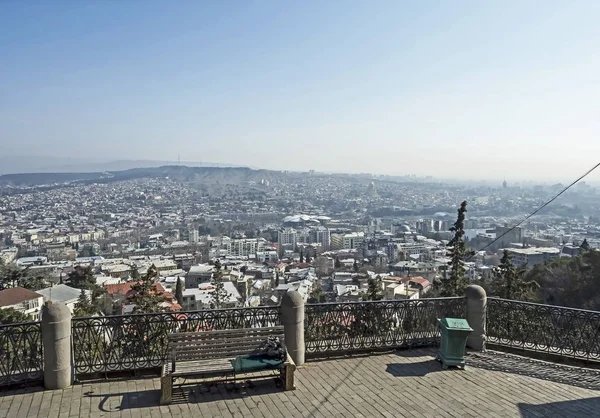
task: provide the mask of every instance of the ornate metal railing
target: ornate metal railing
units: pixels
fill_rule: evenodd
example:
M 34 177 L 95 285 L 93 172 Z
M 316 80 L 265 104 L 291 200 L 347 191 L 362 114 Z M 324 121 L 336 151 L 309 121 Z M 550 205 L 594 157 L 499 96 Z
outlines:
M 500 346 L 552 354 L 586 360 L 600 360 L 600 312 L 523 302 L 494 298 L 489 298 L 487 304 L 487 339 L 488 343 Z
M 340 303 L 311 304 L 305 306 L 305 334 L 306 350 L 308 354 L 335 353 L 374 349 L 389 349 L 432 345 L 439 341 L 439 331 L 437 325 L 437 318 L 448 317 L 465 318 L 465 297 L 445 298 L 410 300 L 394 300 Z
M 0 386 L 5 386 L 43 380 L 43 358 L 41 330 L 41 326 L 40 322 L 31 322 L 27 323 L 20 323 L 5 325 L 0 325 Z
M 279 307 L 260 307 L 254 308 L 209 310 L 189 312 L 138 314 L 123 316 L 115 316 L 80 318 L 74 318 L 72 322 L 74 369 L 77 375 L 103 373 L 114 371 L 133 371 L 160 367 L 167 357 L 168 345 L 168 334 L 172 332 L 187 332 L 272 326 L 280 324 Z

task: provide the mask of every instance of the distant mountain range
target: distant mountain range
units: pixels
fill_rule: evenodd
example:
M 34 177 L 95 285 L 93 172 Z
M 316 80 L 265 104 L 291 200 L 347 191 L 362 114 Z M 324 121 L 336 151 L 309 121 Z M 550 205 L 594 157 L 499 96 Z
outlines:
M 204 185 L 240 184 L 250 182 L 257 184 L 274 180 L 285 174 L 281 172 L 268 170 L 256 170 L 246 167 L 192 167 L 181 165 L 167 165 L 158 167 L 147 167 L 113 171 L 108 170 L 104 171 L 37 173 L 17 173 L 0 175 L 0 185 L 25 186 L 54 186 L 59 184 L 72 183 L 83 184 L 104 183 L 145 178 L 168 178 Z
M 128 160 L 102 161 L 90 159 L 82 159 L 51 157 L 29 156 L 12 156 L 8 157 L 0 156 L 0 174 L 39 173 L 69 173 L 119 171 L 141 168 L 148 168 L 175 165 L 178 163 L 174 161 L 140 160 Z M 230 164 L 205 162 L 189 162 L 185 161 L 180 164 L 190 167 L 233 167 L 237 165 Z

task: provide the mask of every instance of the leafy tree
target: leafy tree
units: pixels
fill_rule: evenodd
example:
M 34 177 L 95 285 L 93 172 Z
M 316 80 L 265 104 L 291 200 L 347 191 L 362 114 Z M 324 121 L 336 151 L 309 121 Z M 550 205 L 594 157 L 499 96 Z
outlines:
M 600 251 L 590 249 L 589 251 L 585 251 L 578 256 L 553 259 L 546 263 L 537 265 L 526 273 L 525 281 L 534 280 L 539 284 L 540 288 L 538 293 L 542 303 L 547 304 L 594 310 L 600 310 L 600 263 Z
M 4 325 L 7 324 L 27 322 L 33 321 L 30 317 L 24 313 L 13 308 L 7 308 L 5 309 L 0 309 L 0 324 Z
M 26 288 L 30 290 L 35 291 L 43 289 L 48 287 L 48 283 L 47 278 L 43 275 L 37 275 L 39 274 L 34 275 L 28 272 L 22 279 L 19 284 L 19 286 Z
M 106 292 L 103 287 L 96 284 L 96 279 L 93 271 L 91 267 L 76 266 L 68 275 L 66 282 L 68 286 L 79 289 L 87 290 L 91 290 L 91 300 L 94 304 L 99 296 Z
M 134 312 L 138 313 L 147 312 L 159 312 L 163 309 L 159 306 L 164 300 L 163 295 L 159 293 L 154 280 L 159 275 L 153 263 L 150 268 L 148 268 L 147 273 L 143 276 L 142 280 L 134 284 L 131 288 L 131 292 L 127 297 L 127 303 L 135 305 Z
M 74 288 L 80 289 L 89 290 L 95 285 L 95 279 L 93 271 L 90 266 L 85 267 L 81 266 L 76 266 L 73 271 L 69 272 L 67 279 L 66 284 Z
M 539 288 L 539 284 L 532 280 L 526 281 L 524 277 L 526 272 L 522 269 L 517 269 L 513 264 L 507 251 L 505 250 L 499 266 L 494 270 L 494 279 L 491 285 L 491 293 L 496 296 L 506 299 L 525 301 L 537 301 L 536 293 Z
M 322 287 L 321 283 L 318 280 L 311 293 L 311 302 L 316 303 L 322 303 L 326 302 L 327 298 L 327 297 Z
M 95 305 L 91 302 L 87 295 L 85 290 L 81 289 L 80 295 L 79 295 L 77 303 L 75 305 L 73 313 L 75 317 L 83 317 L 95 315 L 97 313 L 97 309 Z
M 183 305 L 183 282 L 178 276 L 175 291 L 175 297 L 177 301 L 180 305 Z
M 338 256 L 335 257 L 334 265 L 335 269 L 337 269 L 341 268 L 341 261 L 340 261 Z
M 35 291 L 40 290 L 47 287 L 47 277 L 42 274 L 33 274 L 29 268 L 22 269 L 14 264 L 4 265 L 6 264 L 0 264 L 0 290 L 12 287 L 21 287 Z
M 465 215 L 467 211 L 467 202 L 463 201 L 457 211 L 458 215 L 455 223 L 449 230 L 454 232 L 454 236 L 448 244 L 447 256 L 451 259 L 448 263 L 450 270 L 449 276 L 443 279 L 439 282 L 440 294 L 445 297 L 458 296 L 462 295 L 468 283 L 466 276 L 466 269 L 464 263 L 467 257 L 472 253 L 466 249 L 464 238 L 464 227 Z
M 304 262 L 304 258 L 303 251 L 301 248 L 300 253 L 300 258 L 299 262 L 302 263 Z
M 137 267 L 136 266 L 132 266 L 132 271 L 130 276 L 132 281 L 139 281 L 140 279 L 140 275 Z
M 369 277 L 367 284 L 368 284 L 367 295 L 366 295 L 368 300 L 379 300 L 383 299 L 382 284 L 382 280 L 380 275 L 377 275 L 375 278 Z
M 219 309 L 225 307 L 231 296 L 224 287 L 223 273 L 221 269 L 221 264 L 219 259 L 217 259 L 214 265 L 212 278 L 214 290 L 211 295 L 211 304 L 210 302 L 211 309 Z

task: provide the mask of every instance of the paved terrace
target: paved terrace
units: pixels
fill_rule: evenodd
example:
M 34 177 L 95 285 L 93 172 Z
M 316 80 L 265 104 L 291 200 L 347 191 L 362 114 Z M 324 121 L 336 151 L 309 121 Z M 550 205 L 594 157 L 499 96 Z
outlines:
M 492 351 L 469 354 L 466 371 L 452 369 L 444 371 L 435 359 L 433 349 L 417 349 L 385 354 L 312 361 L 297 370 L 297 391 L 283 392 L 272 378 L 235 383 L 188 381 L 175 391 L 174 402 L 171 406 L 159 406 L 159 380 L 155 378 L 114 380 L 80 383 L 66 390 L 45 391 L 40 388 L 31 388 L 2 392 L 0 396 L 0 418 L 49 417 L 220 417 L 490 417 L 591 417 L 600 415 L 600 371 L 559 365 Z

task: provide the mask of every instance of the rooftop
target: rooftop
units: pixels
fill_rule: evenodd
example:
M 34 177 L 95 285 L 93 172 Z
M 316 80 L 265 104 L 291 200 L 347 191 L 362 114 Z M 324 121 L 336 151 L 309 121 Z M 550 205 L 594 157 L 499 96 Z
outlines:
M 20 287 L 13 287 L 15 288 L 10 288 L 0 291 L 0 307 L 4 307 L 13 305 L 21 303 L 30 300 L 36 299 L 41 297 L 41 295 L 33 291 Z
M 509 248 L 506 250 L 510 253 L 513 253 L 525 255 L 550 254 L 558 254 L 562 251 L 560 249 L 551 247 L 530 247 L 528 248 Z
M 58 284 L 58 285 L 37 291 L 41 295 L 43 296 L 45 300 L 49 300 L 53 302 L 69 302 L 79 297 L 82 291 L 64 284 Z M 86 294 L 91 294 L 91 291 L 86 291 Z
M 351 417 L 355 416 L 414 417 L 515 417 L 529 418 L 549 416 L 592 417 L 600 409 L 600 371 L 552 364 L 499 352 L 469 353 L 466 370 L 443 370 L 434 358 L 435 350 L 430 348 L 367 356 L 310 361 L 296 371 L 296 391 L 283 392 L 272 378 L 232 383 L 190 380 L 175 390 L 173 405 L 159 406 L 160 379 L 106 380 L 75 385 L 65 390 L 43 391 L 39 388 L 3 391 L 0 397 L 0 416 L 47 417 L 51 416 L 86 417 L 95 416 L 126 417 L 142 416 L 163 417 L 210 416 L 227 417 Z

